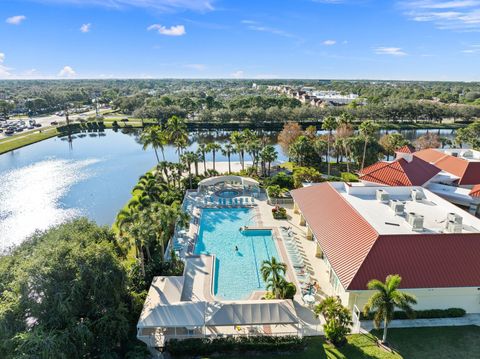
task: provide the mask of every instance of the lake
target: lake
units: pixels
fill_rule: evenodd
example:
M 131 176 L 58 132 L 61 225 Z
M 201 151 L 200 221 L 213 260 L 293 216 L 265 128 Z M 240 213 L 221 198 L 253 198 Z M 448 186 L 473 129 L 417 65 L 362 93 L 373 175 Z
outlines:
M 132 130 L 124 132 L 108 130 L 102 133 L 76 134 L 71 143 L 64 138 L 53 138 L 4 154 L 0 156 L 0 252 L 20 242 L 36 230 L 43 230 L 79 216 L 85 216 L 101 225 L 111 225 L 117 213 L 129 199 L 131 190 L 140 176 L 157 163 L 152 149 L 143 151 L 138 139 L 138 131 Z M 196 150 L 199 142 L 208 142 L 214 140 L 222 142 L 228 138 L 229 132 L 224 131 L 192 132 L 189 150 Z M 165 151 L 167 161 L 177 161 L 177 155 L 174 148 L 170 146 Z M 412 140 L 425 132 L 421 130 L 405 131 L 404 135 Z M 451 130 L 441 130 L 441 135 L 447 137 L 452 135 Z M 276 133 L 267 131 L 265 134 L 275 141 Z M 227 161 L 219 152 L 216 157 L 217 161 Z M 287 160 L 277 145 L 280 160 Z M 232 156 L 232 161 L 237 161 L 238 157 Z M 206 159 L 211 161 L 211 153 Z

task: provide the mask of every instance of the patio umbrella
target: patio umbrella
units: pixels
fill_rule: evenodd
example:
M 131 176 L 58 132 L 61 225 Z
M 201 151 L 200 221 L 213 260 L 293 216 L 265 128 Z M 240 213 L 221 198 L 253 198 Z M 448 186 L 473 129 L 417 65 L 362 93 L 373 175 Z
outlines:
M 303 298 L 306 303 L 311 304 L 315 303 L 315 297 L 313 295 L 309 294 L 308 294 L 303 297 Z

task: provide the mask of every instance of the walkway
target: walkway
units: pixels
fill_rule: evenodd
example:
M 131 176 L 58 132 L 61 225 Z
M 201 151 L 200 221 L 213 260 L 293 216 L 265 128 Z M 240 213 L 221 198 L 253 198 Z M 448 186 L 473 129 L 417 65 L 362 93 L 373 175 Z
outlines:
M 389 328 L 401 328 L 424 327 L 429 327 L 452 326 L 464 326 L 475 325 L 480 326 L 480 314 L 468 314 L 463 317 L 457 318 L 450 318 L 428 319 L 414 319 L 398 320 L 394 320 L 389 324 Z M 373 321 L 361 321 L 361 328 L 367 331 L 374 329 Z

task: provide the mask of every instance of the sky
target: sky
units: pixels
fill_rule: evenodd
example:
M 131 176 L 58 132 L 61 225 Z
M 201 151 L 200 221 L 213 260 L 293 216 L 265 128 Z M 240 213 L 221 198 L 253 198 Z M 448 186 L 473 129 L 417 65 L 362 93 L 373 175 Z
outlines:
M 480 81 L 480 0 L 189 0 L 0 0 L 0 79 L 65 78 L 245 78 L 254 79 L 285 78 L 328 79 L 436 80 Z

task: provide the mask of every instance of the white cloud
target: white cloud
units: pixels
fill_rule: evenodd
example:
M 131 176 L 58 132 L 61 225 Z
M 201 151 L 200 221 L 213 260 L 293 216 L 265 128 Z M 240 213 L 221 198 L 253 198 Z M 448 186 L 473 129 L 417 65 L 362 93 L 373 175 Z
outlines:
M 283 30 L 271 27 L 259 25 L 257 25 L 253 22 L 254 23 L 245 23 L 248 24 L 247 28 L 254 31 L 265 32 L 280 36 L 291 38 L 294 38 L 295 36 Z
M 5 59 L 5 54 L 4 53 L 0 53 L 0 63 L 3 63 Z
M 91 28 L 91 23 L 85 23 L 87 24 L 82 24 L 81 28 L 80 26 L 80 30 L 82 33 L 86 33 L 90 32 Z
M 69 66 L 65 66 L 59 71 L 58 76 L 61 77 L 72 77 L 76 75 L 76 73 L 73 69 L 73 68 Z
M 86 5 L 108 7 L 106 8 L 120 9 L 128 7 L 136 7 L 149 9 L 153 9 L 157 11 L 166 12 L 188 10 L 200 12 L 214 11 L 213 2 L 217 0 L 32 0 L 43 3 L 50 3 L 80 5 L 84 6 Z
M 411 1 L 403 1 L 399 3 L 400 8 L 404 11 L 404 14 L 412 20 L 419 22 L 430 22 L 440 29 L 447 29 L 461 31 L 480 31 L 480 0 L 421 0 Z
M 244 76 L 244 71 L 240 70 L 238 70 L 236 71 L 232 73 L 231 72 L 231 77 L 236 78 L 236 79 L 243 78 Z
M 378 47 L 374 50 L 376 54 L 383 55 L 400 56 L 404 56 L 408 54 L 401 49 L 402 48 L 392 47 Z
M 192 69 L 199 71 L 204 71 L 206 69 L 206 65 L 202 64 L 186 64 L 184 67 Z
M 324 42 L 323 40 L 323 45 L 327 46 L 331 46 L 336 44 L 336 40 L 325 40 Z
M 26 16 L 22 15 L 15 15 L 17 16 L 13 16 L 6 19 L 6 23 L 14 25 L 20 25 L 25 19 L 26 21 Z
M 184 25 L 178 25 L 172 26 L 168 28 L 159 24 L 153 24 L 146 29 L 149 31 L 154 30 L 158 31 L 159 34 L 169 36 L 181 36 L 186 34 L 186 33 Z

